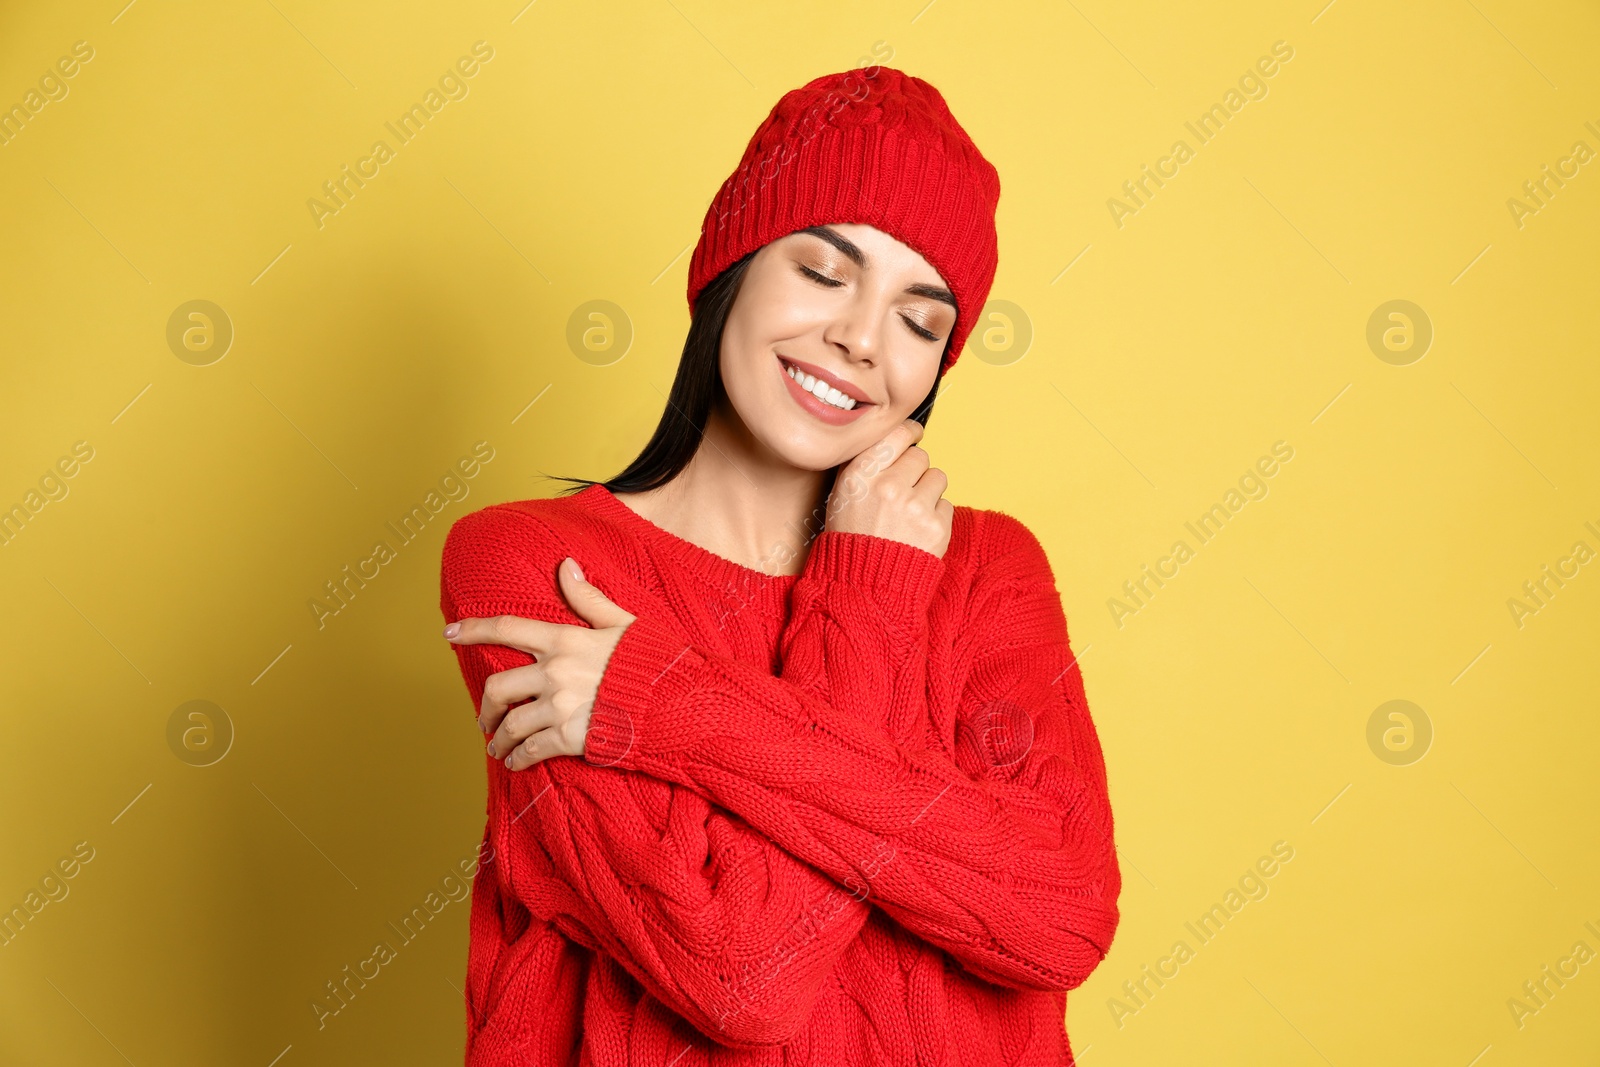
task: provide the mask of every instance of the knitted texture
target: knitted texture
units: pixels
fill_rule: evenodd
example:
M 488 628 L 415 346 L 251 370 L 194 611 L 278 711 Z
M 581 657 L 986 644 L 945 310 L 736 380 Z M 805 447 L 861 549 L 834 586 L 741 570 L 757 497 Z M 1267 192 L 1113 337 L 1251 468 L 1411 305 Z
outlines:
M 599 484 L 567 497 L 493 505 L 456 521 L 442 549 L 441 608 L 446 620 L 510 614 L 581 627 L 556 584 L 559 562 L 570 554 L 597 588 L 637 618 L 624 630 L 600 681 L 583 757 L 558 756 L 516 773 L 489 756 L 485 862 L 473 886 L 466 985 L 467 1065 L 911 1064 L 1060 1065 L 1074 1062 L 1064 1029 L 1066 991 L 1083 983 L 1109 949 L 1118 920 L 1119 875 L 1104 765 L 1049 561 L 1029 529 L 1005 513 L 957 506 L 946 556 L 876 536 L 827 530 L 815 537 L 799 575 L 771 575 L 730 562 L 649 522 Z M 505 646 L 455 646 L 475 716 L 488 675 L 532 662 L 532 656 Z
M 893 68 L 874 66 L 819 77 L 782 97 L 751 138 L 739 164 L 710 203 L 689 268 L 688 298 L 691 311 L 703 286 L 744 255 L 789 234 L 815 225 L 865 223 L 884 231 L 920 253 L 946 281 L 957 302 L 957 316 L 939 373 L 953 366 L 988 297 L 998 262 L 995 216 L 1000 190 L 999 176 L 952 115 L 941 94 L 927 82 Z

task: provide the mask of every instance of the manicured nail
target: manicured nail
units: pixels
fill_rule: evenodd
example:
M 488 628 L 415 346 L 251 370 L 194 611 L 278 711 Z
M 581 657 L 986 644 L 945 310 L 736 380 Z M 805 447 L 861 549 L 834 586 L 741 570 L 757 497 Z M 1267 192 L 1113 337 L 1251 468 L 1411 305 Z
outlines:
M 451 623 L 444 628 L 443 635 L 448 639 L 452 639 L 459 633 L 460 627 L 460 623 Z
M 576 560 L 569 557 L 568 559 L 571 564 L 571 569 L 575 576 L 580 580 L 584 580 L 584 574 Z
M 491 740 L 487 746 L 487 752 L 491 757 L 495 755 L 494 751 L 495 747 L 494 741 Z

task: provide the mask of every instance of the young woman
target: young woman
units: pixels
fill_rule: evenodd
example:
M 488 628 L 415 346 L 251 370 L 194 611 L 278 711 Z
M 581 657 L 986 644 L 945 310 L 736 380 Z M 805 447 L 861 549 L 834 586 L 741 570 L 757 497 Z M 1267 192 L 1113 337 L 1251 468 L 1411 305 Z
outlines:
M 650 443 L 624 473 L 562 497 L 493 505 L 456 521 L 443 547 L 441 607 L 488 744 L 488 818 L 472 906 L 467 986 L 468 1064 L 1071 1064 L 1064 999 L 1105 957 L 1117 924 L 1120 883 L 1103 760 L 1049 562 L 1037 539 L 1013 516 L 945 502 L 946 479 L 917 444 L 942 375 L 955 361 L 993 282 L 998 178 L 928 83 L 883 66 L 819 78 L 779 101 L 710 207 L 689 272 L 692 323 L 667 409 Z

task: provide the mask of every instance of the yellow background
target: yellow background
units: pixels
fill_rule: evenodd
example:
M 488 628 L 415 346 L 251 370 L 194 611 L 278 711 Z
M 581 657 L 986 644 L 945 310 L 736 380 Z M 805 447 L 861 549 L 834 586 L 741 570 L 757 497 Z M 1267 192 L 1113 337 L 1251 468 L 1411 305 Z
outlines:
M 0 507 L 19 502 L 78 440 L 95 455 L 0 553 L 5 709 L 1 907 L 16 905 L 81 840 L 96 854 L 0 954 L 0 1062 L 330 1065 L 459 1061 L 468 904 L 454 902 L 322 1031 L 308 1004 L 473 851 L 483 824 L 482 748 L 437 608 L 438 552 L 448 523 L 481 505 L 553 492 L 537 473 L 614 475 L 648 439 L 672 379 L 686 325 L 686 257 L 709 199 L 781 92 L 874 55 L 935 83 L 1001 175 L 999 299 L 1020 307 L 1034 334 L 1023 358 L 968 349 L 923 442 L 950 478 L 950 500 L 1019 515 L 1049 548 L 1106 754 L 1124 871 L 1123 920 L 1109 959 L 1069 1001 L 1069 1034 L 1087 1064 L 1589 1064 L 1600 1049 L 1600 962 L 1590 962 L 1519 1029 L 1506 1002 L 1600 926 L 1595 695 L 1600 566 L 1590 563 L 1519 629 L 1506 602 L 1581 539 L 1598 551 L 1596 286 L 1600 162 L 1590 162 L 1520 228 L 1505 203 L 1600 125 L 1600 16 L 1592 4 L 1457 0 L 1411 4 L 980 4 L 959 0 L 766 6 L 684 0 L 352 4 L 108 1 L 5 6 L 0 19 L 0 105 L 16 103 L 80 39 L 95 55 L 1 152 Z M 306 605 L 481 440 L 496 457 L 320 631 Z M 454 100 L 319 229 L 307 204 L 480 39 L 495 51 Z M 1295 858 L 1139 1011 L 1116 1022 L 1108 1004 L 1281 839 Z M 185 765 L 166 740 L 174 708 L 212 700 L 234 725 L 232 748 L 212 766 Z M 1394 298 L 1422 307 L 1435 334 L 1423 359 L 1391 366 L 1366 344 L 1368 317 Z M 1368 717 L 1393 698 L 1421 707 L 1435 736 L 1421 761 L 1395 767 L 1367 746 Z M 235 333 L 224 359 L 191 366 L 166 343 L 173 310 L 200 298 L 223 308 Z M 599 298 L 624 308 L 634 339 L 621 360 L 579 359 L 564 339 L 572 310 Z M 1295 53 L 1209 145 L 1184 130 L 1279 40 Z M 1281 439 L 1295 454 L 1208 545 L 1184 530 Z M 1107 602 L 1182 537 L 1197 553 L 1137 614 L 1116 624 Z M 1106 202 L 1183 137 L 1196 156 L 1119 228 Z

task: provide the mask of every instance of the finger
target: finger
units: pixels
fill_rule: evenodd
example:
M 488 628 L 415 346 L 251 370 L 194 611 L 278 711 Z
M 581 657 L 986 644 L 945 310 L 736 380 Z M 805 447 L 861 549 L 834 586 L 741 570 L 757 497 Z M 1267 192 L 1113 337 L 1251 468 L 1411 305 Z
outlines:
M 866 476 L 875 476 L 896 462 L 905 450 L 920 440 L 924 427 L 915 420 L 906 419 L 887 432 L 882 438 L 864 451 L 851 462 L 850 467 Z
M 940 468 L 929 467 L 921 475 L 916 484 L 917 491 L 925 491 L 936 497 L 942 496 L 948 487 L 948 477 Z
M 565 625 L 511 615 L 502 615 L 486 618 L 464 618 L 445 628 L 445 636 L 453 644 L 495 644 L 517 649 L 537 655 L 550 650 L 558 627 Z M 451 625 L 456 628 L 452 634 Z
M 942 557 L 949 548 L 949 539 L 953 532 L 954 505 L 949 501 L 941 498 L 935 505 L 935 511 L 941 522 L 944 534 L 944 548 L 936 553 Z
M 891 474 L 909 488 L 916 485 L 925 472 L 930 468 L 931 460 L 927 451 L 916 445 L 911 445 L 902 454 L 893 466 Z
M 616 604 L 601 591 L 584 577 L 576 561 L 568 557 L 562 564 L 559 573 L 558 582 L 565 598 L 573 613 L 596 629 L 625 625 L 635 620 L 635 616 Z
M 536 663 L 509 669 L 489 676 L 485 682 L 478 720 L 482 732 L 489 732 L 497 729 L 510 706 L 539 697 L 547 689 L 547 677 L 541 664 Z
M 524 770 L 552 756 L 564 754 L 560 751 L 559 731 L 547 728 L 532 735 L 522 742 L 505 759 L 505 765 L 512 771 Z
M 924 425 L 916 420 L 907 418 L 887 434 L 885 438 L 895 450 L 896 458 L 905 451 L 918 443 L 922 438 L 925 432 Z
M 497 758 L 503 758 L 529 737 L 556 724 L 557 714 L 547 700 L 539 700 L 513 708 L 500 723 L 488 745 L 487 753 Z

